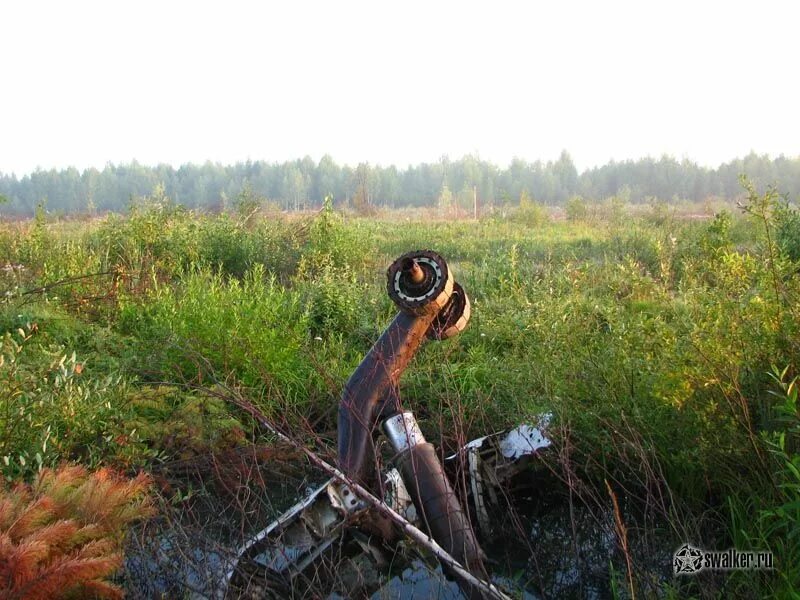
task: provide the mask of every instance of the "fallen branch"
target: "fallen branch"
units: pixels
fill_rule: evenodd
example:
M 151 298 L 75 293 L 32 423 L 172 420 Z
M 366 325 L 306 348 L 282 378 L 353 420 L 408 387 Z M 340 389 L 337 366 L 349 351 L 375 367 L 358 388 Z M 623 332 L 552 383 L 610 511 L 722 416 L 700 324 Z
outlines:
M 115 274 L 117 272 L 113 270 L 111 271 L 107 271 L 70 277 L 54 282 L 50 284 L 16 293 L 16 295 L 21 296 L 44 293 L 54 288 L 87 279 Z M 0 297 L 7 297 L 14 294 L 11 289 L 0 293 Z

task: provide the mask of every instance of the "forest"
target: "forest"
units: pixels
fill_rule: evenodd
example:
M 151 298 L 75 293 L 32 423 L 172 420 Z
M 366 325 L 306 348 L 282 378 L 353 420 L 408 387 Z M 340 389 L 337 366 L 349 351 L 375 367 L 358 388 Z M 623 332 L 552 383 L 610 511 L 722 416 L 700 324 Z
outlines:
M 284 210 L 319 208 L 326 196 L 332 195 L 336 206 L 414 207 L 433 206 L 449 202 L 472 208 L 474 192 L 482 206 L 504 206 L 517 204 L 523 192 L 544 205 L 562 205 L 573 196 L 595 201 L 616 197 L 627 203 L 646 203 L 655 199 L 668 202 L 678 200 L 699 202 L 715 198 L 735 199 L 742 195 L 738 177 L 744 173 L 758 186 L 774 185 L 792 197 L 800 196 L 800 158 L 770 157 L 753 153 L 712 168 L 666 156 L 609 163 L 579 172 L 566 150 L 557 160 L 529 162 L 516 158 L 505 168 L 471 155 L 456 159 L 443 158 L 435 163 L 422 163 L 402 169 L 364 163 L 355 166 L 339 165 L 327 154 L 317 162 L 308 157 L 278 164 L 256 161 L 226 165 L 218 163 L 146 166 L 134 162 L 89 169 L 37 170 L 25 175 L 0 174 L 0 193 L 7 201 L 0 215 L 32 216 L 40 202 L 51 212 L 61 214 L 91 214 L 127 211 L 132 198 L 149 195 L 159 184 L 173 201 L 187 207 L 221 211 L 233 203 L 245 191 Z

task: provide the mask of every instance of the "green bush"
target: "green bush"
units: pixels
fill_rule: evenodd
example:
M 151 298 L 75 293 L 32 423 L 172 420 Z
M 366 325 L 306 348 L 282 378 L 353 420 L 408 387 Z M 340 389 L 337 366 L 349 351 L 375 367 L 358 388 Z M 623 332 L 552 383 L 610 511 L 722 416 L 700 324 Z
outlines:
M 782 252 L 789 260 L 796 261 L 800 261 L 800 211 L 794 206 L 785 201 L 778 204 L 776 208 L 776 232 L 778 244 Z
M 539 227 L 549 221 L 549 215 L 546 208 L 541 204 L 532 199 L 526 191 L 523 191 L 520 197 L 520 201 L 518 209 L 513 214 L 513 220 L 529 227 Z
M 85 366 L 74 353 L 62 347 L 45 348 L 35 340 L 37 326 L 33 324 L 14 332 L 6 332 L 0 342 L 0 397 L 2 401 L 0 412 L 0 471 L 7 480 L 27 477 L 44 466 L 54 466 L 65 459 L 80 460 L 89 465 L 97 465 L 111 452 L 113 433 L 120 417 L 118 410 L 127 391 L 127 384 L 120 376 L 113 374 L 89 377 L 84 374 Z
M 240 446 L 247 438 L 243 424 L 233 413 L 233 407 L 216 395 L 188 392 L 173 386 L 149 386 L 131 387 L 127 392 L 125 400 L 126 419 L 115 427 L 114 441 L 116 446 L 110 460 L 116 465 L 134 467 L 145 462 L 167 462 L 177 460 L 184 460 Z
M 266 386 L 274 392 L 293 401 L 313 397 L 314 372 L 312 366 L 303 360 L 302 347 L 310 341 L 308 317 L 299 292 L 282 286 L 274 276 L 267 275 L 262 265 L 256 265 L 240 280 L 226 277 L 207 268 L 197 269 L 185 274 L 180 285 L 159 287 L 150 292 L 145 299 L 124 304 L 119 321 L 119 330 L 138 339 L 137 351 L 142 357 L 146 370 L 160 377 L 171 377 L 200 382 L 211 376 L 224 380 L 230 373 L 249 386 Z
M 565 208 L 567 220 L 573 222 L 585 221 L 588 217 L 588 206 L 586 201 L 580 196 L 572 196 L 566 201 Z
M 768 431 L 763 431 L 762 435 L 768 454 L 768 477 L 772 479 L 757 495 L 732 492 L 729 502 L 732 538 L 737 548 L 773 552 L 778 577 L 764 577 L 762 573 L 755 579 L 742 577 L 740 583 L 743 589 L 773 597 L 796 597 L 800 592 L 800 486 L 800 407 L 798 403 L 798 377 L 790 377 L 788 368 L 780 371 L 774 367 L 769 375 L 778 389 L 772 391 L 772 411 L 774 418 Z

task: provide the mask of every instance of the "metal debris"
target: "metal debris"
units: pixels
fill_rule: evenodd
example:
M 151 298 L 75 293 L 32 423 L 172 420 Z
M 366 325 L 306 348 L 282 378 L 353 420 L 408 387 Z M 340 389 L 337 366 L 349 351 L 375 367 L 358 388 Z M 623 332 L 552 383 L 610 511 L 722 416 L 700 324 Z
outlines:
M 526 424 L 521 425 L 509 432 L 505 437 L 501 439 L 499 445 L 501 453 L 507 458 L 516 459 L 526 455 L 534 453 L 538 449 L 547 447 L 551 445 L 551 441 L 545 436 L 544 430 L 549 423 L 550 415 L 548 414 L 543 417 L 538 426 L 533 426 Z
M 319 575 L 326 551 L 335 546 L 340 554 L 345 546 L 350 549 L 349 555 L 339 557 L 345 563 L 330 577 L 339 581 L 334 587 L 346 595 L 373 591 L 379 580 L 375 575 L 385 571 L 388 564 L 383 547 L 361 532 L 354 523 L 365 505 L 346 487 L 331 479 L 293 506 L 239 549 L 235 563 L 226 576 L 228 587 L 226 598 L 251 597 L 280 597 L 280 589 L 289 589 L 294 583 L 303 581 L 302 573 L 307 570 Z M 538 419 L 538 425 L 524 424 L 510 430 L 485 436 L 469 442 L 457 453 L 446 459 L 451 462 L 462 456 L 466 458 L 469 476 L 470 500 L 477 516 L 479 529 L 485 536 L 491 533 L 490 510 L 500 505 L 499 487 L 524 468 L 523 459 L 552 444 L 545 433 L 552 415 L 546 414 Z M 385 503 L 412 523 L 419 523 L 419 518 L 411 496 L 398 469 L 389 469 L 384 475 Z

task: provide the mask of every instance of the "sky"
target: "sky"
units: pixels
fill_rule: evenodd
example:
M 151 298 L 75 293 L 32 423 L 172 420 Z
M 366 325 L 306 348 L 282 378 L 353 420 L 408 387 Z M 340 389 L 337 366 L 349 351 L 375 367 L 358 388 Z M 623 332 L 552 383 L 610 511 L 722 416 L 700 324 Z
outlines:
M 0 15 L 0 172 L 21 175 L 38 168 L 89 167 L 135 160 L 148 165 L 256 160 L 279 161 L 330 154 L 338 163 L 413 164 L 474 154 L 503 166 L 513 158 L 552 160 L 566 148 L 580 169 L 619 160 L 666 154 L 713 166 L 750 152 L 800 156 L 800 47 L 797 40 L 800 2 L 635 1 L 467 2 L 380 2 L 326 1 L 236 2 L 28 0 L 2 2 Z

